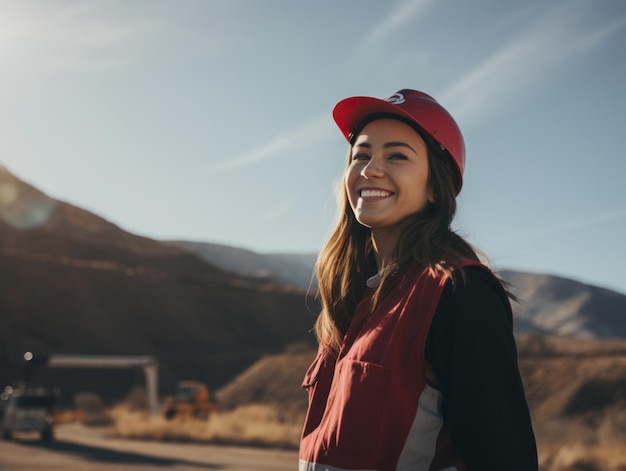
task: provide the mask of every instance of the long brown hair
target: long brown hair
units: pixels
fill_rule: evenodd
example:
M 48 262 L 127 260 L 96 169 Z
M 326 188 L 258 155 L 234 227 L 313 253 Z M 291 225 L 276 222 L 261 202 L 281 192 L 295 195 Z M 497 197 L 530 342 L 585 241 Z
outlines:
M 424 140 L 427 146 L 429 170 L 428 183 L 432 189 L 435 201 L 418 214 L 412 215 L 396 246 L 394 257 L 395 263 L 393 269 L 384 274 L 374 296 L 374 306 L 380 301 L 400 275 L 415 266 L 429 268 L 455 279 L 456 275 L 455 268 L 460 266 L 462 257 L 479 261 L 477 251 L 450 227 L 456 211 L 456 190 L 459 186 L 458 175 L 450 155 L 424 131 L 415 124 L 395 116 L 383 116 L 401 120 L 412 126 Z M 349 204 L 345 185 L 341 186 L 338 197 L 339 214 L 337 224 L 319 255 L 316 267 L 319 293 L 322 309 L 315 325 L 315 333 L 320 344 L 333 350 L 337 350 L 349 325 L 354 311 L 366 288 L 366 281 L 378 271 L 369 228 L 362 225 L 357 221 Z M 354 131 L 348 155 L 356 137 L 366 124 L 382 116 L 375 116 L 368 119 L 358 127 L 359 131 Z

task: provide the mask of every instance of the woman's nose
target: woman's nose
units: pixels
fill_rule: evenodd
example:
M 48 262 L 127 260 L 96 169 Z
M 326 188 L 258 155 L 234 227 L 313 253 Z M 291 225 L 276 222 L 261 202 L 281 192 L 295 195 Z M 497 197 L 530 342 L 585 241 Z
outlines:
M 368 179 L 374 177 L 380 177 L 384 173 L 379 161 L 372 156 L 368 162 L 361 170 L 361 176 Z

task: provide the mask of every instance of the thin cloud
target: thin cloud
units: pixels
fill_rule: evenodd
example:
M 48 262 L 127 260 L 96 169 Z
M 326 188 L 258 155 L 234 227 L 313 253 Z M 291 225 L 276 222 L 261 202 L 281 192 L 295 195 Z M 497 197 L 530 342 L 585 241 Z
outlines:
M 395 6 L 376 28 L 373 29 L 370 34 L 365 37 L 363 43 L 367 44 L 384 39 L 402 27 L 414 21 L 417 16 L 423 12 L 426 7 L 433 3 L 433 0 L 408 0 L 398 2 Z
M 586 49 L 596 47 L 602 43 L 610 36 L 626 26 L 626 16 L 616 19 L 602 28 L 585 36 L 579 40 L 577 46 L 579 50 L 583 51 Z
M 98 19 L 92 4 L 78 4 L 61 9 L 50 10 L 41 5 L 33 5 L 28 9 L 14 9 L 8 13 L 4 8 L 0 25 L 0 41 L 12 47 L 0 50 L 3 68 L 18 67 L 22 70 L 27 67 L 39 70 L 44 69 L 55 70 L 102 67 L 112 64 L 112 58 L 103 52 L 118 49 L 123 43 L 129 40 L 132 28 L 125 28 L 121 25 L 109 24 Z
M 291 200 L 290 201 L 286 201 L 270 210 L 270 211 L 264 214 L 261 218 L 264 222 L 270 222 L 278 220 L 283 216 L 293 209 L 296 205 L 295 201 Z
M 15 3 L 11 5 L 0 5 L 0 69 L 27 71 L 106 70 L 130 63 L 143 55 L 150 57 L 150 50 L 159 51 L 159 58 L 162 54 L 161 43 L 189 39 L 190 33 L 177 25 L 170 19 L 164 20 L 154 16 L 150 17 L 131 9 L 119 10 L 106 3 L 95 1 L 52 6 L 45 3 Z
M 575 229 L 597 225 L 615 221 L 626 220 L 626 209 L 614 209 L 586 217 L 566 221 L 562 221 L 542 226 L 534 230 L 519 234 L 515 241 L 515 243 L 532 240 L 543 237 L 571 231 Z
M 540 20 L 519 37 L 505 45 L 468 73 L 441 95 L 441 101 L 449 105 L 456 117 L 461 121 L 465 120 L 470 123 L 475 123 L 492 115 L 499 107 L 515 98 L 523 98 L 525 90 L 554 75 L 554 71 L 563 65 L 565 61 L 578 54 L 586 52 L 602 43 L 612 34 L 626 26 L 626 17 L 620 18 L 595 30 L 581 33 L 574 25 L 582 13 L 571 4 L 554 10 Z
M 301 149 L 310 147 L 323 142 L 334 136 L 333 130 L 327 115 L 310 121 L 298 128 L 276 137 L 263 145 L 240 155 L 225 159 L 221 162 L 207 166 L 205 170 L 216 171 L 225 171 L 238 169 L 259 163 L 266 160 L 278 157 L 292 151 L 296 145 Z

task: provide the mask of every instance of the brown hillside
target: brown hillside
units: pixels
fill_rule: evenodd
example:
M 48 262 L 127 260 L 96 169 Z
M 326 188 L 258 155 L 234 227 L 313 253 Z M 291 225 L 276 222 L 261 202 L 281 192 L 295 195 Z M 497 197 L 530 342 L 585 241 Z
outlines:
M 570 422 L 593 428 L 612 416 L 616 418 L 621 414 L 624 428 L 622 432 L 626 433 L 626 341 L 587 340 L 547 337 L 536 335 L 528 335 L 519 337 L 518 344 L 520 355 L 519 366 L 526 388 L 527 398 L 532 411 L 534 424 L 544 431 L 556 422 Z
M 216 388 L 224 384 L 264 355 L 281 351 L 293 341 L 314 342 L 309 331 L 314 320 L 307 307 L 303 292 L 271 285 L 268 280 L 229 274 L 195 255 L 168 244 L 131 234 L 90 212 L 53 199 L 12 175 L 6 168 L 0 166 L 0 330 L 0 386 L 16 382 L 24 376 L 22 355 L 26 350 L 45 355 L 59 353 L 81 354 L 154 355 L 160 364 L 160 390 L 164 395 L 173 391 L 176 380 L 199 379 Z M 106 371 L 49 370 L 41 368 L 34 371 L 32 381 L 60 384 L 63 399 L 70 402 L 75 391 L 96 391 L 110 402 L 126 394 L 130 387 L 144 382 L 139 372 L 122 370 Z
M 221 410 L 230 410 L 243 405 L 258 404 L 266 404 L 274 406 L 282 412 L 286 419 L 298 420 L 306 412 L 308 397 L 301 385 L 304 374 L 315 357 L 316 350 L 305 344 L 291 346 L 284 353 L 265 356 L 216 393 L 217 400 Z
M 313 322 L 302 292 L 282 289 L 247 278 L 231 276 L 191 255 L 180 252 L 156 255 L 134 252 L 118 246 L 93 246 L 42 228 L 20 230 L 0 221 L 0 341 L 0 385 L 14 382 L 22 376 L 21 356 L 26 350 L 46 354 L 63 353 L 106 354 L 155 354 L 160 365 L 161 390 L 166 393 L 173 390 L 175 381 L 182 379 L 198 379 L 206 382 L 213 388 L 220 386 L 265 354 L 280 351 L 294 341 L 313 342 L 309 331 Z M 97 391 L 110 401 L 119 398 L 134 384 L 143 380 L 135 371 L 106 371 L 40 370 L 33 380 L 60 384 L 64 398 L 71 398 L 79 389 Z

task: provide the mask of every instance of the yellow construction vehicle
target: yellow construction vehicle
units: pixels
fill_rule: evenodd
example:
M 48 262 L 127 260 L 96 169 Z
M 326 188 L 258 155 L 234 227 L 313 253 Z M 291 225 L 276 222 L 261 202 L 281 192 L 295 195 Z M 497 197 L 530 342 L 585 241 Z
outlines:
M 189 419 L 193 418 L 203 420 L 207 419 L 216 406 L 211 400 L 208 388 L 204 383 L 197 381 L 180 381 L 177 386 L 176 394 L 174 397 L 166 398 L 162 408 L 164 415 L 167 419 Z

